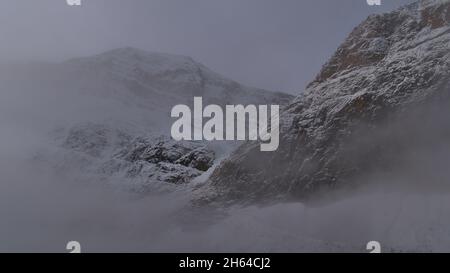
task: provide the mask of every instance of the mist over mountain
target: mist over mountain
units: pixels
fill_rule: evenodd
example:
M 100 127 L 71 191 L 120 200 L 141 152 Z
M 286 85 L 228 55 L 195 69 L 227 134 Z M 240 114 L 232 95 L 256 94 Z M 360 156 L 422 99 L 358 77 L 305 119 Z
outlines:
M 1 83 L 5 91 L 5 112 L 9 101 L 16 108 L 7 113 L 20 112 L 16 115 L 31 115 L 35 117 L 33 121 L 43 138 L 47 137 L 52 151 L 38 151 L 35 160 L 49 163 L 60 169 L 78 171 L 103 176 L 106 182 L 116 176 L 132 181 L 131 186 L 134 190 L 145 192 L 157 182 L 173 184 L 185 184 L 209 169 L 216 161 L 235 147 L 237 143 L 224 143 L 216 144 L 185 142 L 178 143 L 170 139 L 170 127 L 174 121 L 170 116 L 171 108 L 178 104 L 192 105 L 194 96 L 201 96 L 205 104 L 285 104 L 292 99 L 290 95 L 247 87 L 223 77 L 188 57 L 158 53 L 152 53 L 133 48 L 121 48 L 90 57 L 72 59 L 62 63 L 52 64 L 15 64 L 2 67 Z M 24 104 L 25 111 L 16 109 L 19 104 Z
M 104 225 L 116 225 L 122 231 L 142 220 L 144 230 L 153 227 L 155 231 L 146 230 L 152 238 L 171 226 L 183 226 L 182 219 L 174 221 L 171 216 L 185 218 L 184 214 L 189 215 L 189 191 L 208 176 L 208 171 L 240 144 L 236 142 L 213 143 L 171 140 L 170 127 L 174 121 L 170 116 L 171 108 L 178 104 L 192 105 L 194 96 L 202 96 L 204 103 L 227 104 L 287 104 L 293 97 L 287 94 L 247 87 L 221 76 L 188 57 L 159 53 L 153 53 L 133 48 L 121 48 L 93 56 L 72 59 L 61 63 L 8 63 L 0 65 L 0 121 L 3 128 L 0 140 L 1 204 L 0 251 L 60 251 L 68 235 L 92 243 L 91 250 L 117 247 L 110 240 L 115 237 L 122 243 L 127 240 L 121 234 L 109 235 Z M 90 228 L 94 225 L 102 232 L 92 239 Z M 157 228 L 154 221 L 162 217 L 168 219 Z M 128 245 L 136 250 L 148 249 L 153 243 L 148 242 L 148 247 Z M 125 215 L 136 215 L 125 221 Z M 115 214 L 116 221 L 107 217 Z
M 355 28 L 306 89 L 295 98 L 287 94 L 251 88 L 217 74 L 189 57 L 151 52 L 133 48 L 120 48 L 93 56 L 71 59 L 61 63 L 13 63 L 0 65 L 0 220 L 0 251 L 37 252 L 63 252 L 68 241 L 77 240 L 86 252 L 366 252 L 366 242 L 377 240 L 383 245 L 383 252 L 448 251 L 450 244 L 449 192 L 450 128 L 448 121 L 450 114 L 450 2 L 446 0 L 422 0 L 390 13 L 372 16 Z M 205 104 L 282 104 L 280 146 L 276 152 L 260 152 L 260 143 L 174 141 L 170 137 L 170 109 L 177 104 L 192 104 L 194 96 L 202 96 Z
M 35 63 L 5 64 L 1 66 L 1 80 L 2 88 L 14 94 L 28 96 L 36 94 L 55 96 L 54 101 L 49 102 L 47 97 L 42 98 L 48 103 L 58 104 L 62 106 L 60 111 L 67 111 L 69 115 L 62 116 L 85 116 L 78 119 L 90 121 L 112 119 L 137 126 L 150 131 L 164 130 L 166 134 L 172 122 L 170 118 L 170 111 L 174 105 L 181 104 L 192 105 L 194 96 L 202 96 L 205 104 L 215 103 L 220 105 L 231 104 L 267 104 L 271 103 L 286 104 L 293 96 L 278 92 L 272 92 L 244 86 L 234 81 L 221 76 L 199 63 L 188 57 L 159 53 L 153 53 L 133 48 L 121 48 L 90 57 L 72 59 L 62 63 Z

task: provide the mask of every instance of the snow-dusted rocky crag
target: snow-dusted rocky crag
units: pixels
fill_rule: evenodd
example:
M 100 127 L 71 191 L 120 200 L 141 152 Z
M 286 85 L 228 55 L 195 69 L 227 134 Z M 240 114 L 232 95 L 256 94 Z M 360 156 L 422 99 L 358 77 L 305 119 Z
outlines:
M 48 112 L 45 125 L 54 142 L 49 144 L 51 148 L 40 152 L 36 158 L 55 166 L 57 170 L 73 171 L 77 173 L 100 175 L 107 181 L 119 180 L 124 185 L 131 184 L 133 190 L 144 191 L 148 190 L 148 186 L 167 183 L 173 185 L 185 184 L 206 171 L 235 144 L 227 143 L 212 146 L 205 142 L 176 142 L 170 139 L 170 128 L 174 120 L 170 116 L 171 108 L 178 104 L 192 105 L 194 96 L 202 96 L 205 104 L 214 103 L 219 105 L 232 104 L 279 104 L 286 105 L 293 97 L 289 95 L 247 87 L 221 76 L 188 57 L 157 53 L 152 53 L 132 48 L 121 48 L 91 57 L 74 59 L 58 64 L 17 65 L 4 68 L 2 82 L 11 91 L 24 94 L 33 104 L 32 109 L 41 109 L 35 112 Z M 37 125 L 40 117 L 33 113 Z
M 450 44 L 450 2 L 446 0 L 429 0 L 418 2 L 386 14 L 371 16 L 355 28 L 307 89 L 293 101 L 281 115 L 280 149 L 272 153 L 259 152 L 258 144 L 249 143 L 242 146 L 215 170 L 206 186 L 198 192 L 201 200 L 233 200 L 245 202 L 297 199 L 306 200 L 320 191 L 359 182 L 357 177 L 369 172 L 389 170 L 390 166 L 402 164 L 392 154 L 402 154 L 410 148 L 399 145 L 414 138 L 414 135 L 399 135 L 395 142 L 389 136 L 379 141 L 373 141 L 372 137 L 383 132 L 382 125 L 396 116 L 424 105 L 435 98 L 449 106 Z M 419 128 L 413 133 L 421 133 Z
M 186 184 L 212 167 L 215 161 L 215 151 L 202 142 L 180 141 L 173 141 L 169 136 L 159 135 L 138 134 L 106 124 L 83 123 L 66 129 L 61 129 L 53 134 L 59 147 L 50 154 L 40 154 L 37 159 L 49 160 L 52 166 L 56 167 L 57 171 L 61 170 L 71 172 L 76 175 L 81 171 L 89 177 L 99 178 L 120 188 L 139 193 L 144 193 L 158 189 L 169 190 L 177 186 Z

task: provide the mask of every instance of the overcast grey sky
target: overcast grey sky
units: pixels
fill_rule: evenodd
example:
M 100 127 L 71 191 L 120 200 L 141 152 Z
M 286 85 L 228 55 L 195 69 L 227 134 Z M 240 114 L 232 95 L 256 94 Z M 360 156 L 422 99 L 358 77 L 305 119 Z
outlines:
M 191 56 L 219 73 L 246 84 L 267 89 L 298 93 L 313 77 L 350 31 L 370 14 L 388 11 L 404 4 L 413 2 L 413 0 L 382 0 L 383 5 L 379 7 L 368 6 L 365 0 L 97 0 L 82 0 L 82 7 L 68 7 L 65 0 L 0 0 L 0 60 L 34 60 L 57 61 L 73 57 L 90 55 L 118 47 L 131 46 L 151 51 L 173 53 Z

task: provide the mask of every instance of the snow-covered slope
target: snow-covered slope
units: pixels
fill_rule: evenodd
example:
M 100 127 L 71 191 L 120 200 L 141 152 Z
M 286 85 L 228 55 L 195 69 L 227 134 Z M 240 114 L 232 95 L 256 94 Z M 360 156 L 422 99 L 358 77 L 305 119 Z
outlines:
M 0 87 L 5 95 L 5 100 L 13 100 L 15 94 L 26 96 L 40 107 L 53 107 L 65 117 L 70 117 L 72 121 L 83 120 L 95 122 L 109 119 L 135 125 L 148 131 L 167 130 L 171 126 L 170 111 L 175 104 L 193 104 L 193 96 L 202 96 L 204 104 L 215 103 L 220 105 L 229 104 L 264 104 L 272 103 L 287 104 L 293 97 L 287 94 L 247 87 L 220 75 L 188 57 L 159 53 L 153 53 L 133 48 L 120 48 L 94 56 L 73 59 L 62 63 L 29 63 L 0 65 Z
M 91 92 L 103 95 L 107 94 L 123 100 L 137 97 L 139 101 L 138 105 L 143 107 L 160 109 L 167 113 L 166 106 L 173 106 L 180 103 L 192 105 L 194 96 L 202 96 L 205 104 L 252 104 L 274 103 L 285 104 L 293 98 L 287 94 L 271 92 L 259 89 L 247 87 L 224 77 L 212 71 L 189 57 L 174 55 L 148 52 L 132 48 L 121 48 L 98 55 L 86 58 L 73 59 L 63 64 L 76 71 L 75 75 L 90 78 L 89 84 L 96 79 L 101 79 L 102 86 L 91 86 L 86 88 L 96 87 Z
M 437 100 L 444 104 L 444 109 L 449 108 L 450 44 L 450 2 L 446 0 L 418 1 L 391 13 L 371 16 L 355 28 L 307 89 L 290 104 L 282 114 L 280 145 L 278 151 L 271 153 L 260 152 L 257 144 L 245 144 L 214 172 L 207 186 L 199 192 L 201 199 L 211 200 L 267 201 L 292 198 L 305 200 L 319 191 L 340 188 L 347 184 L 359 182 L 368 182 L 369 178 L 361 179 L 356 177 L 372 172 L 388 172 L 390 168 L 404 164 L 396 156 L 412 149 L 411 140 L 418 139 L 416 144 L 426 144 L 426 137 L 441 135 L 447 130 L 448 121 L 438 126 L 427 126 L 426 119 L 408 131 L 412 135 L 405 135 L 400 129 L 390 136 L 384 124 L 396 119 L 398 129 L 402 124 L 410 122 L 410 118 L 394 116 L 417 109 L 419 105 L 427 105 L 428 101 Z M 433 107 L 423 106 L 427 110 Z M 416 170 L 408 170 L 411 174 Z
M 209 145 L 205 143 L 183 142 L 176 143 L 170 139 L 170 127 L 174 121 L 170 116 L 171 108 L 178 104 L 192 105 L 194 96 L 202 96 L 204 103 L 227 104 L 268 104 L 277 103 L 285 105 L 293 98 L 289 95 L 247 87 L 223 77 L 188 57 L 150 52 L 132 48 L 121 48 L 90 57 L 73 59 L 59 64 L 16 64 L 1 67 L 0 85 L 4 107 L 1 111 L 19 122 L 23 119 L 43 135 L 50 134 L 47 148 L 39 152 L 36 158 L 41 162 L 47 162 L 61 170 L 77 173 L 100 175 L 107 181 L 116 178 L 123 181 L 133 180 L 139 189 L 155 182 L 169 182 L 169 184 L 184 184 L 197 177 L 210 168 L 217 159 L 234 147 L 232 143 L 222 143 L 218 145 Z

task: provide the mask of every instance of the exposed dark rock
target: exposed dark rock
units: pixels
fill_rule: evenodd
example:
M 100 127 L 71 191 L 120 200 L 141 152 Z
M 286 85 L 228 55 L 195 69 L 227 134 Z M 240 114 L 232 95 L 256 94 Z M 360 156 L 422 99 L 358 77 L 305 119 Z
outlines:
M 209 169 L 214 164 L 215 156 L 214 152 L 207 147 L 206 143 L 200 142 L 181 141 L 179 142 L 172 140 L 168 137 L 133 137 L 123 131 L 104 125 L 90 123 L 76 126 L 68 131 L 67 135 L 63 134 L 62 146 L 70 152 L 75 152 L 82 157 L 82 161 L 89 162 L 87 171 L 109 176 L 122 177 L 129 179 L 139 179 L 144 184 L 151 184 L 157 182 L 165 182 L 179 185 L 188 183 Z

